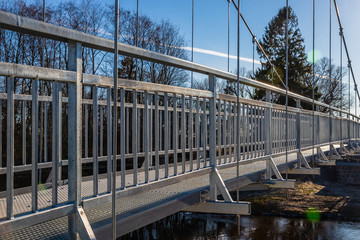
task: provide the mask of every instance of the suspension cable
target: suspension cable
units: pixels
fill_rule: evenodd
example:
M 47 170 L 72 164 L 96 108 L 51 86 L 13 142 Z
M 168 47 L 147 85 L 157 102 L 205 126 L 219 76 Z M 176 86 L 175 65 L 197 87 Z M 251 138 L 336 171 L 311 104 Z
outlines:
M 329 0 L 329 40 L 329 83 L 330 81 L 329 88 L 329 128 L 329 144 L 332 140 L 332 121 L 331 117 L 332 113 L 331 105 L 332 101 L 332 78 L 331 80 L 332 74 L 332 53 L 331 48 L 332 44 L 331 37 L 332 30 L 331 19 L 332 13 L 331 15 L 332 3 L 331 5 L 332 0 Z
M 239 202 L 239 172 L 240 152 L 240 105 L 239 101 L 240 91 L 240 14 L 241 16 L 240 9 L 240 0 L 238 0 L 238 5 L 239 7 L 237 11 L 238 11 L 237 24 L 237 127 L 236 132 L 237 130 L 236 145 L 236 153 L 237 151 L 236 158 L 236 164 L 237 168 L 236 172 L 237 176 L 237 194 L 236 192 L 237 198 L 237 202 Z
M 351 73 L 354 84 L 355 87 L 356 85 L 356 90 L 355 90 L 358 97 L 360 100 L 360 95 L 358 90 L 357 88 L 357 84 L 355 78 L 354 72 L 351 64 L 351 60 L 349 54 L 346 42 L 344 34 L 342 35 L 342 39 L 344 46 L 347 57 L 349 68 L 349 74 Z M 336 0 L 334 0 L 334 5 L 336 12 L 339 25 L 340 28 L 343 29 L 341 22 L 340 15 L 338 7 Z
M 191 62 L 193 62 L 194 54 L 194 0 L 192 0 L 192 34 L 191 51 Z M 193 71 L 191 71 L 191 88 L 193 88 L 194 87 L 193 82 Z
M 230 0 L 228 0 L 228 53 L 227 66 L 227 70 L 229 73 L 230 69 L 229 71 L 230 65 L 229 67 L 230 61 Z
M 286 0 L 286 16 L 285 31 L 286 45 L 285 43 L 286 61 L 286 114 L 285 133 L 285 139 L 286 161 L 286 166 L 287 166 L 288 162 L 288 36 L 288 27 L 289 15 L 289 11 L 288 0 Z M 288 168 L 286 167 L 286 181 L 288 178 Z
M 312 151 L 312 167 L 314 167 L 315 161 L 315 155 L 314 151 L 315 145 L 315 105 L 314 101 L 315 95 L 315 71 L 315 0 L 313 0 L 313 39 L 312 63 L 312 106 L 312 142 L 313 146 Z
M 238 7 L 234 1 L 232 0 L 230 0 L 233 4 L 235 8 L 238 12 L 240 15 L 240 16 L 247 28 L 249 32 L 252 36 L 257 45 L 263 54 L 267 61 L 273 69 L 275 73 L 281 82 L 284 87 L 286 88 L 286 86 L 282 79 L 278 73 L 275 67 L 267 55 L 259 42 L 256 38 L 256 36 L 252 31 L 250 27 L 247 22 L 243 16 L 240 11 L 238 11 Z
M 343 64 L 342 57 L 342 39 L 341 39 L 343 34 L 343 30 L 340 26 L 339 32 L 340 40 L 340 85 L 341 83 L 340 88 L 340 109 L 343 109 L 343 81 L 342 83 L 343 78 L 342 73 L 343 67 L 342 62 Z M 341 141 L 343 137 L 342 126 L 342 111 L 340 111 L 340 137 Z
M 138 44 L 139 40 L 139 0 L 137 0 L 137 4 L 136 17 L 136 37 L 135 44 L 137 48 L 139 44 L 139 42 Z M 140 82 L 141 78 L 140 80 L 141 77 L 139 73 L 138 75 L 139 68 L 138 64 L 138 60 L 136 57 L 136 66 L 135 79 L 139 78 L 138 79 Z
M 117 151 L 117 115 L 117 94 L 118 62 L 118 51 L 119 29 L 119 0 L 115 0 L 115 21 L 114 48 L 115 52 L 114 53 L 114 92 L 114 96 L 113 103 L 114 101 L 113 124 L 113 168 L 112 170 L 113 174 L 112 179 L 113 177 L 112 188 L 112 238 L 115 240 L 116 238 L 116 177 L 117 161 L 116 157 Z

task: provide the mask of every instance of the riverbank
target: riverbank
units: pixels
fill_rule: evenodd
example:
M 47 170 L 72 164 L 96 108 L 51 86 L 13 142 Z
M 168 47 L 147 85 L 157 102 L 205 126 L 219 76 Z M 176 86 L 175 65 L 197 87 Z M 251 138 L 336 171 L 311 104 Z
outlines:
M 251 201 L 252 215 L 262 215 L 288 217 L 306 218 L 306 214 L 310 209 L 314 209 L 320 213 L 320 219 L 330 219 L 352 221 L 360 221 L 360 186 L 340 184 L 335 182 L 321 181 L 320 180 L 314 181 L 309 179 L 305 180 L 297 179 L 296 184 L 296 189 L 292 190 L 287 190 L 289 192 L 286 195 L 286 190 L 281 189 L 272 189 L 265 191 L 240 192 L 240 199 L 243 201 Z

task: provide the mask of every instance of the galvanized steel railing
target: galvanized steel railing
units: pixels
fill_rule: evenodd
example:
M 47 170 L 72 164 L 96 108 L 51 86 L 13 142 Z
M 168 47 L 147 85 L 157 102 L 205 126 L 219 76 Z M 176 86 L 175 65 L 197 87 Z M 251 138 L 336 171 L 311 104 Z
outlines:
M 36 67 L 7 63 L 0 63 L 0 76 L 6 76 L 6 93 L 0 93 L 0 104 L 6 105 L 6 113 L 0 106 L 0 117 L 5 119 L 6 128 L 0 123 L 0 153 L 6 145 L 6 161 L 0 160 L 0 175 L 6 175 L 6 187 L 0 195 L 7 201 L 2 205 L 6 212 L 1 214 L 0 231 L 7 232 L 10 225 L 14 229 L 74 213 L 72 208 L 82 201 L 89 201 L 90 207 L 110 200 L 112 163 L 111 154 L 112 117 L 113 103 L 111 97 L 113 86 L 112 78 L 81 73 L 81 48 L 84 46 L 111 52 L 113 48 L 112 41 L 0 11 L 0 27 L 14 31 L 19 31 L 67 42 L 69 51 L 69 71 Z M 212 164 L 223 165 L 236 162 L 236 114 L 240 114 L 240 138 L 241 160 L 248 160 L 285 152 L 285 106 L 259 101 L 240 98 L 240 113 L 236 109 L 236 97 L 218 93 L 215 87 L 216 77 L 235 82 L 236 75 L 190 62 L 119 43 L 119 53 L 126 55 L 169 65 L 209 75 L 211 91 L 201 90 L 119 79 L 118 122 L 119 133 L 117 159 L 119 161 L 117 189 L 125 191 L 137 186 L 209 168 Z M 312 128 L 315 128 L 315 144 L 320 145 L 359 137 L 359 117 L 352 115 L 352 119 L 335 117 L 316 111 L 314 125 L 312 121 L 312 112 L 300 108 L 300 101 L 311 102 L 313 100 L 290 92 L 289 96 L 297 100 L 299 108 L 289 108 L 289 137 L 288 146 L 291 151 L 312 147 Z M 241 83 L 265 89 L 270 96 L 270 91 L 283 95 L 286 91 L 248 78 L 241 78 Z M 31 83 L 32 95 L 25 95 L 15 92 L 14 82 L 18 78 L 29 79 Z M 23 201 L 31 202 L 31 208 L 14 211 L 14 196 L 28 193 L 29 199 Z M 14 183 L 22 174 L 28 174 L 32 181 L 23 189 L 14 189 Z M 44 96 L 39 95 L 39 83 L 43 81 L 51 83 L 51 92 Z M 43 211 L 43 219 L 34 221 L 37 210 L 53 207 L 50 211 Z M 84 88 L 92 88 L 92 98 L 82 98 Z M 39 118 L 42 114 L 45 124 L 39 129 Z M 24 213 L 32 213 L 26 218 L 15 216 Z M 64 195 L 59 186 L 67 187 L 68 191 Z M 330 107 L 324 103 L 315 102 L 317 106 Z M 20 130 L 16 134 L 14 130 L 16 124 Z M 332 107 L 333 112 L 337 111 L 346 112 Z M 15 160 L 14 153 L 21 152 Z M 27 147 L 27 141 L 31 141 L 31 147 Z M 87 176 L 82 177 L 81 168 Z M 26 123 L 31 119 L 31 127 Z M 66 94 L 62 90 L 67 89 Z

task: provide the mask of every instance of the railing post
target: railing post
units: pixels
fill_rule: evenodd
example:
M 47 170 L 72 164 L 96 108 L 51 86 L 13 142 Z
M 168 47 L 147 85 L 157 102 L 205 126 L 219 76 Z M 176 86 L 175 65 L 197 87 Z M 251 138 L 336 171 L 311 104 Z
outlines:
M 298 111 L 296 115 L 296 133 L 297 131 L 296 140 L 296 147 L 300 152 L 301 148 L 301 112 L 300 114 L 301 101 L 298 99 L 296 99 L 296 106 L 298 109 Z
M 269 108 L 266 108 L 265 110 L 264 121 L 264 137 L 265 143 L 264 141 L 265 147 L 265 155 L 271 155 L 272 153 L 272 145 L 271 128 L 272 108 L 270 104 Z M 267 170 L 266 175 L 266 179 L 270 179 L 271 177 L 271 171 L 270 162 L 268 161 L 266 161 L 266 168 Z M 271 102 L 271 92 L 270 90 L 266 90 L 266 102 L 269 103 Z
M 6 166 L 7 170 L 6 179 L 7 206 L 7 218 L 12 219 L 14 214 L 13 207 L 14 185 L 14 120 L 14 77 L 7 77 L 7 157 L 7 164 Z
M 317 136 L 315 139 L 315 144 L 318 145 L 320 144 L 320 116 L 318 113 L 317 117 L 316 118 L 317 126 L 316 124 L 317 128 L 317 132 L 316 136 Z M 319 113 L 320 109 L 319 106 L 320 105 L 316 105 L 316 112 Z
M 74 210 L 81 204 L 81 168 L 82 170 L 81 161 L 81 137 L 82 123 L 81 119 L 82 107 L 81 101 L 82 85 L 81 81 L 82 75 L 82 48 L 81 43 L 70 41 L 68 45 L 69 58 L 68 65 L 69 70 L 76 72 L 75 82 L 68 84 L 68 94 L 69 98 L 68 109 L 68 177 L 69 184 L 68 189 L 68 200 L 74 204 Z M 68 230 L 70 239 L 79 239 L 79 235 L 77 234 L 76 219 L 76 212 L 68 216 Z
M 347 138 L 350 142 L 351 137 L 350 136 L 350 123 L 351 125 L 350 116 L 350 112 L 348 114 L 347 127 L 348 129 L 347 134 Z
M 216 80 L 214 75 L 210 73 L 209 78 L 209 90 L 213 92 L 213 95 L 211 99 L 210 97 L 209 104 L 209 153 L 210 163 L 212 170 L 210 174 L 210 200 L 214 202 L 217 198 L 217 191 L 215 179 L 216 165 L 216 133 L 215 135 L 216 129 L 215 123 L 216 109 Z
M 333 142 L 332 141 L 332 124 L 333 126 L 332 119 L 332 113 L 333 115 L 332 110 L 330 107 L 329 112 L 329 143 Z

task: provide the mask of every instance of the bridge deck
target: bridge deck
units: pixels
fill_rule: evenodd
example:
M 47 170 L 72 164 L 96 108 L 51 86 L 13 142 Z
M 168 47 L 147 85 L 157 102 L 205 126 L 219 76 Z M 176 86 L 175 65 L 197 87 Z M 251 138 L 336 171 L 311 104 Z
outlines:
M 209 177 L 207 173 L 202 175 L 188 178 L 179 182 L 159 188 L 142 192 L 137 194 L 123 197 L 117 200 L 116 207 L 117 221 L 120 222 L 126 219 L 126 224 L 117 229 L 119 235 L 125 234 L 131 231 L 167 216 L 182 210 L 186 207 L 186 197 L 206 189 L 209 185 Z M 57 219 L 12 232 L 1 236 L 0 239 L 67 239 L 67 217 L 63 217 Z M 86 209 L 87 216 L 95 233 L 102 238 L 106 238 L 108 234 L 111 234 L 109 227 L 111 227 L 111 202 L 107 202 L 90 209 Z M 16 214 L 30 211 L 31 201 L 31 193 L 24 193 L 16 196 L 14 200 L 14 209 Z M 266 161 L 258 161 L 240 166 L 240 176 L 250 176 L 265 170 Z M 39 191 L 39 206 L 43 208 L 51 205 L 51 189 Z M 226 183 L 229 183 L 236 178 L 236 167 L 231 167 L 218 170 Z M 92 181 L 84 181 L 82 184 L 82 192 L 83 196 L 89 196 L 92 192 Z M 67 186 L 66 184 L 58 188 L 60 199 L 65 203 L 67 199 Z M 6 210 L 6 199 L 2 198 L 0 201 L 0 216 L 5 216 Z M 106 179 L 101 179 L 99 185 L 100 192 L 105 193 L 107 188 L 106 183 Z M 279 166 L 285 163 L 285 156 L 274 157 L 274 162 Z M 297 160 L 297 153 L 290 153 L 287 162 L 292 163 Z M 312 155 L 312 149 L 303 152 L 304 156 L 307 157 Z M 144 173 L 139 173 L 139 182 L 144 182 Z M 152 213 L 151 209 L 157 209 L 162 208 L 163 212 Z M 323 151 L 328 151 L 329 146 L 322 147 Z M 127 175 L 127 181 L 131 181 L 132 175 Z M 179 204 L 179 199 L 184 202 Z

